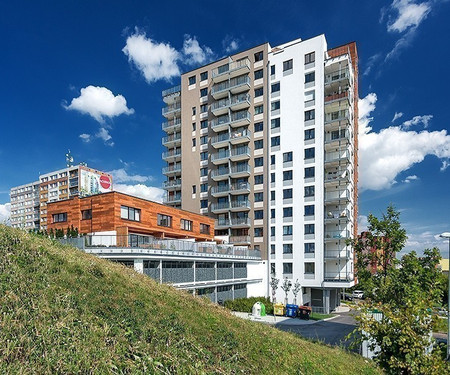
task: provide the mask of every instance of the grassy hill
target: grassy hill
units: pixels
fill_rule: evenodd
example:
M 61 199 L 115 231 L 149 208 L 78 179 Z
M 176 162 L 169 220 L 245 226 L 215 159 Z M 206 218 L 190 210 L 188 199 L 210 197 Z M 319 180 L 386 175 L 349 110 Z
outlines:
M 96 373 L 227 374 L 231 373 L 254 374 L 375 374 L 379 372 L 372 363 L 339 349 L 309 342 L 267 326 L 235 318 L 228 311 L 202 299 L 194 297 L 165 285 L 159 285 L 149 278 L 124 267 L 86 254 L 76 249 L 0 225 L 0 373 Z

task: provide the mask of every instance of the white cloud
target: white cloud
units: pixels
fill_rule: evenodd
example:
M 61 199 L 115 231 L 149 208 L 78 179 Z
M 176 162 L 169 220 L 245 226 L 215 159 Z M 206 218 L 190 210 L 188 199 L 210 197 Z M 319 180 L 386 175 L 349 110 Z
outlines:
M 359 101 L 360 115 L 359 154 L 360 166 L 360 177 L 359 182 L 361 190 L 369 189 L 378 190 L 389 188 L 396 183 L 396 177 L 402 172 L 407 170 L 417 163 L 422 162 L 427 155 L 433 155 L 442 160 L 442 171 L 447 166 L 450 160 L 450 138 L 446 130 L 429 132 L 424 130 L 420 132 L 406 130 L 400 126 L 391 126 L 374 133 L 369 125 L 372 120 L 370 114 L 375 108 L 377 98 L 375 93 L 371 93 Z
M 420 179 L 415 175 L 409 175 L 411 176 L 407 176 L 403 181 L 405 183 L 410 183 L 412 181 Z
M 214 55 L 214 54 L 210 48 L 206 46 L 201 47 L 195 36 L 193 38 L 189 35 L 185 35 L 185 39 L 183 45 L 183 53 L 185 57 L 184 62 L 190 65 L 201 64 L 209 61 Z
M 127 182 L 142 182 L 151 181 L 152 177 L 135 174 L 136 175 L 131 175 L 123 168 L 119 168 L 121 169 L 117 169 L 107 172 L 112 175 L 114 183 Z
M 229 54 L 232 52 L 236 51 L 239 48 L 240 44 L 239 40 L 229 35 L 228 35 L 223 39 L 222 44 L 222 46 L 226 53 Z
M 120 192 L 145 199 L 160 203 L 162 202 L 165 195 L 165 191 L 160 188 L 148 186 L 141 184 L 132 185 L 126 184 L 118 184 L 114 183 L 114 190 Z
M 11 207 L 10 203 L 5 203 L 7 204 L 0 204 L 0 224 L 9 224 L 10 222 L 10 211 Z
M 369 58 L 367 62 L 366 67 L 363 73 L 363 76 L 367 76 L 372 70 L 381 58 L 381 53 L 377 53 L 369 57 Z
M 417 252 L 419 256 L 423 254 L 423 250 L 428 248 L 429 249 L 436 247 L 441 250 L 441 254 L 444 258 L 448 258 L 448 240 L 445 240 L 439 237 L 439 235 L 434 232 L 430 231 L 419 232 L 413 232 L 407 231 L 408 238 L 405 246 L 397 256 L 400 257 L 407 253 L 411 252 L 413 250 Z
M 79 136 L 84 142 L 89 143 L 92 139 L 91 135 L 84 133 L 82 134 L 79 135 Z
M 402 126 L 406 129 L 412 126 L 416 125 L 423 124 L 424 128 L 427 128 L 429 124 L 429 123 L 433 117 L 433 115 L 424 115 L 422 116 L 415 116 L 410 120 L 403 122 Z
M 425 19 L 431 10 L 431 2 L 425 2 L 417 4 L 413 1 L 409 0 L 394 0 L 391 7 L 397 14 L 396 18 L 391 18 L 387 25 L 387 30 L 391 32 L 397 32 L 401 33 L 405 31 L 410 28 L 415 28 L 419 26 L 421 22 Z
M 75 110 L 84 114 L 88 114 L 100 123 L 104 123 L 105 117 L 112 118 L 124 114 L 129 115 L 134 113 L 134 109 L 128 109 L 126 99 L 121 95 L 114 95 L 108 88 L 95 86 L 91 85 L 81 89 L 79 97 L 72 99 L 70 105 L 64 107 L 68 110 Z
M 180 75 L 180 70 L 178 64 L 180 57 L 180 53 L 168 44 L 156 42 L 145 36 L 147 35 L 136 30 L 134 34 L 128 37 L 126 41 L 126 45 L 122 50 L 124 54 L 128 57 L 128 61 L 134 65 L 144 76 L 147 82 L 151 83 L 161 79 L 169 81 L 172 77 L 176 77 Z
M 394 116 L 391 122 L 395 122 L 395 121 L 403 116 L 403 113 L 401 112 L 395 112 Z
M 359 235 L 361 232 L 367 231 L 368 227 L 368 216 L 364 215 L 358 215 L 358 231 Z
M 112 137 L 109 132 L 109 130 L 103 127 L 101 127 L 97 133 L 92 135 L 84 133 L 79 135 L 79 138 L 81 138 L 83 142 L 88 143 L 97 138 L 103 140 L 104 143 L 109 146 L 114 146 L 114 142 L 112 141 Z

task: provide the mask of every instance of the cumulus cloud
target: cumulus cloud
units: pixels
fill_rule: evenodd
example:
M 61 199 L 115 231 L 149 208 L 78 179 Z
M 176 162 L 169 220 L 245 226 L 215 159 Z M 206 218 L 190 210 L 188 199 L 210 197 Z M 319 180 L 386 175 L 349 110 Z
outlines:
M 423 124 L 424 128 L 427 128 L 429 124 L 429 123 L 433 117 L 432 115 L 424 115 L 422 116 L 415 116 L 410 120 L 403 122 L 402 127 L 407 128 L 411 127 L 411 126 Z
M 168 81 L 172 78 L 180 75 L 180 70 L 178 64 L 181 57 L 180 53 L 168 43 L 159 43 L 149 38 L 143 33 L 136 29 L 135 33 L 127 38 L 125 47 L 121 50 L 128 58 L 129 63 L 133 65 L 141 72 L 148 83 L 151 83 L 161 79 Z
M 411 183 L 409 182 L 420 179 L 415 175 L 409 175 L 411 176 L 407 176 L 403 181 L 403 182 L 407 183 Z
M 397 256 L 400 257 L 407 253 L 413 251 L 413 250 L 417 252 L 419 256 L 423 254 L 423 250 L 428 248 L 430 249 L 436 247 L 441 250 L 441 254 L 444 258 L 448 258 L 448 240 L 443 239 L 439 237 L 439 234 L 437 234 L 433 231 L 428 230 L 422 231 L 411 231 L 407 229 L 408 238 L 405 246 Z
M 68 110 L 75 110 L 81 113 L 90 115 L 93 118 L 100 123 L 104 123 L 105 118 L 112 118 L 124 114 L 129 115 L 134 113 L 134 109 L 128 108 L 126 99 L 121 95 L 114 95 L 110 90 L 105 87 L 94 86 L 90 85 L 80 90 L 80 96 L 72 99 L 72 100 L 69 106 L 63 105 Z
M 183 46 L 184 62 L 189 65 L 200 64 L 205 63 L 211 60 L 214 56 L 214 54 L 210 47 L 204 46 L 201 47 L 195 36 L 193 38 L 189 35 L 185 35 Z
M 162 203 L 163 199 L 165 195 L 165 191 L 163 189 L 142 184 L 131 185 L 129 184 L 118 184 L 114 183 L 114 190 L 120 192 L 131 195 L 139 197 L 145 199 L 160 203 Z
M 395 17 L 391 17 L 387 25 L 387 30 L 391 32 L 397 32 L 401 33 L 405 31 L 410 28 L 415 28 L 419 26 L 421 22 L 425 19 L 431 10 L 431 2 L 425 2 L 417 4 L 415 1 L 409 0 L 394 0 L 391 6 L 392 10 L 397 13 Z
M 103 127 L 101 127 L 97 133 L 93 134 L 94 135 L 84 133 L 79 135 L 83 142 L 88 143 L 92 141 L 94 139 L 99 139 L 103 140 L 104 143 L 109 146 L 114 146 L 114 142 L 112 141 L 112 137 L 109 132 L 109 130 Z
M 10 222 L 10 211 L 11 207 L 10 203 L 5 203 L 7 204 L 0 204 L 0 224 L 7 224 L 7 226 Z
M 230 36 L 231 35 L 227 35 L 223 40 L 222 42 L 222 46 L 224 50 L 227 54 L 229 54 L 235 51 L 239 48 L 240 44 L 239 40 Z
M 123 168 L 119 168 L 121 169 L 117 169 L 107 172 L 112 175 L 115 183 L 126 182 L 143 182 L 150 181 L 153 179 L 149 176 L 145 176 L 137 174 L 128 174 L 128 172 Z
M 369 125 L 373 118 L 369 116 L 375 108 L 377 99 L 376 94 L 371 93 L 359 101 L 360 114 L 359 143 L 360 177 L 359 181 L 361 190 L 369 189 L 374 190 L 380 190 L 389 188 L 396 183 L 396 177 L 402 172 L 407 170 L 417 163 L 422 162 L 427 155 L 434 155 L 442 161 L 442 171 L 449 165 L 450 157 L 450 137 L 445 130 L 431 132 L 424 130 L 419 132 L 407 130 L 401 126 L 391 126 L 374 133 Z
M 403 116 L 403 113 L 401 112 L 395 112 L 394 116 L 392 120 L 392 122 L 396 122 L 395 121 Z

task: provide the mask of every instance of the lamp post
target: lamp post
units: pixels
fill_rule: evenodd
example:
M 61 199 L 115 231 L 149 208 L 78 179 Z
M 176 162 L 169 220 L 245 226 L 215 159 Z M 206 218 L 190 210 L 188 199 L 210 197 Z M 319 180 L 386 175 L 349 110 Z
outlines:
M 448 303 L 447 313 L 448 319 L 448 323 L 447 342 L 447 360 L 450 360 L 450 269 L 449 271 L 448 277 L 449 283 Z M 449 243 L 449 260 L 450 258 L 450 232 L 445 232 L 440 235 L 441 238 L 445 238 L 448 239 Z

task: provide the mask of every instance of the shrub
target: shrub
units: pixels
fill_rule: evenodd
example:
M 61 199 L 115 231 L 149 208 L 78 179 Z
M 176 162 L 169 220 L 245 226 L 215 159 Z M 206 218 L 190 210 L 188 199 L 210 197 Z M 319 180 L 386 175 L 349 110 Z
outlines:
M 269 298 L 263 297 L 250 297 L 248 298 L 240 298 L 233 300 L 229 300 L 225 301 L 224 306 L 230 310 L 235 311 L 251 313 L 253 305 L 257 302 L 262 302 L 265 306 L 266 314 L 273 314 L 273 307 L 272 303 Z

